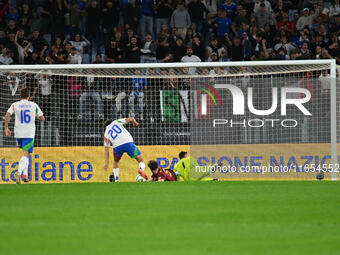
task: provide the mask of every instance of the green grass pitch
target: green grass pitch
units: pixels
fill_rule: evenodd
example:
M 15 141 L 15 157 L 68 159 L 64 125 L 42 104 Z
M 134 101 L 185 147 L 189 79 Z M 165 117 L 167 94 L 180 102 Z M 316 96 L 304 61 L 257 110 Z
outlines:
M 15 254 L 33 255 L 45 254 L 52 255 L 81 254 L 200 254 L 320 254 L 340 254 L 340 182 L 292 181 L 237 181 L 232 182 L 160 183 L 111 183 L 20 185 L 0 185 L 0 254 L 6 255 Z

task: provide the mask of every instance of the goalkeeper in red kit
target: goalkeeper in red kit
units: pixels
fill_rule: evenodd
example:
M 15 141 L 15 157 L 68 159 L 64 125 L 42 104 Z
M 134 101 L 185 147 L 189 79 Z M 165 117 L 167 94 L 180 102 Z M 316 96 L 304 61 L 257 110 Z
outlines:
M 177 178 L 174 172 L 170 169 L 164 169 L 161 167 L 159 167 L 157 161 L 153 160 L 150 160 L 148 163 L 148 167 L 149 167 L 152 173 L 152 175 L 150 181 L 176 181 L 177 179 Z

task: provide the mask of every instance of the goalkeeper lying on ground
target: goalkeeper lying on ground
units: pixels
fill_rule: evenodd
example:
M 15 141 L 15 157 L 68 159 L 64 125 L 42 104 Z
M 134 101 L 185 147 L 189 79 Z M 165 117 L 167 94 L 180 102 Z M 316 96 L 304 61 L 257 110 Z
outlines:
M 201 173 L 195 173 L 195 177 L 191 177 L 190 173 L 190 169 L 195 172 L 195 167 L 199 165 L 198 164 L 197 162 L 193 157 L 189 157 L 188 153 L 184 151 L 179 152 L 179 157 L 180 161 L 174 166 L 174 171 L 177 176 L 177 180 L 190 181 L 210 181 L 214 179 L 210 178 L 204 178 L 206 177 L 210 174 L 209 172 Z

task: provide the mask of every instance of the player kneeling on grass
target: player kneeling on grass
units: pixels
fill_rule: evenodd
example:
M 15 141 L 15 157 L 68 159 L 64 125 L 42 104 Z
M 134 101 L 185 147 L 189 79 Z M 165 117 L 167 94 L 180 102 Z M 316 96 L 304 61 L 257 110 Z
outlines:
M 164 169 L 161 167 L 159 167 L 157 161 L 153 160 L 151 160 L 148 162 L 148 166 L 152 172 L 151 181 L 176 181 L 177 179 L 177 178 L 174 172 L 170 169 Z
M 11 116 L 14 112 L 15 116 L 15 121 L 14 134 L 18 144 L 21 149 L 22 147 L 23 155 L 19 162 L 19 167 L 17 172 L 15 173 L 17 182 L 19 184 L 21 183 L 22 175 L 24 182 L 28 182 L 28 176 L 29 154 L 33 153 L 35 132 L 36 129 L 35 124 L 35 118 L 37 117 L 40 121 L 44 121 L 45 119 L 41 110 L 37 104 L 33 102 L 29 101 L 30 96 L 29 89 L 24 88 L 19 92 L 22 100 L 12 104 L 8 110 L 5 117 L 5 136 L 11 136 L 11 132 L 8 126 L 10 121 Z
M 107 171 L 109 164 L 109 151 L 111 144 L 113 147 L 113 152 L 114 156 L 113 169 L 114 181 L 117 182 L 119 181 L 119 167 L 118 165 L 121 158 L 125 152 L 132 158 L 134 158 L 139 162 L 139 166 L 138 173 L 141 174 L 144 179 L 148 180 L 148 177 L 144 171 L 145 165 L 143 157 L 138 147 L 134 144 L 133 139 L 130 133 L 125 129 L 124 124 L 131 123 L 135 126 L 138 126 L 138 123 L 133 116 L 128 118 L 124 118 L 112 121 L 108 120 L 105 123 L 105 128 L 106 128 L 104 136 L 105 156 L 105 163 L 104 170 Z

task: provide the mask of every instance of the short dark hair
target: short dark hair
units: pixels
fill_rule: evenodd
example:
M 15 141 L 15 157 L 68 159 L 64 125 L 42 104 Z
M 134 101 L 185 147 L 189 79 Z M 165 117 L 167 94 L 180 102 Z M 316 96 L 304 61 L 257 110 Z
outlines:
M 154 160 L 150 160 L 148 163 L 148 166 L 152 172 L 153 171 L 156 170 L 158 167 L 158 162 Z
M 178 154 L 180 155 L 178 155 L 180 160 L 184 158 L 187 153 L 186 151 L 182 151 Z
M 105 128 L 112 123 L 112 120 L 109 120 L 109 119 L 105 121 L 104 124 L 104 128 Z
M 25 88 L 22 88 L 20 91 L 20 95 L 21 99 L 26 99 L 30 96 L 30 92 L 29 89 Z

